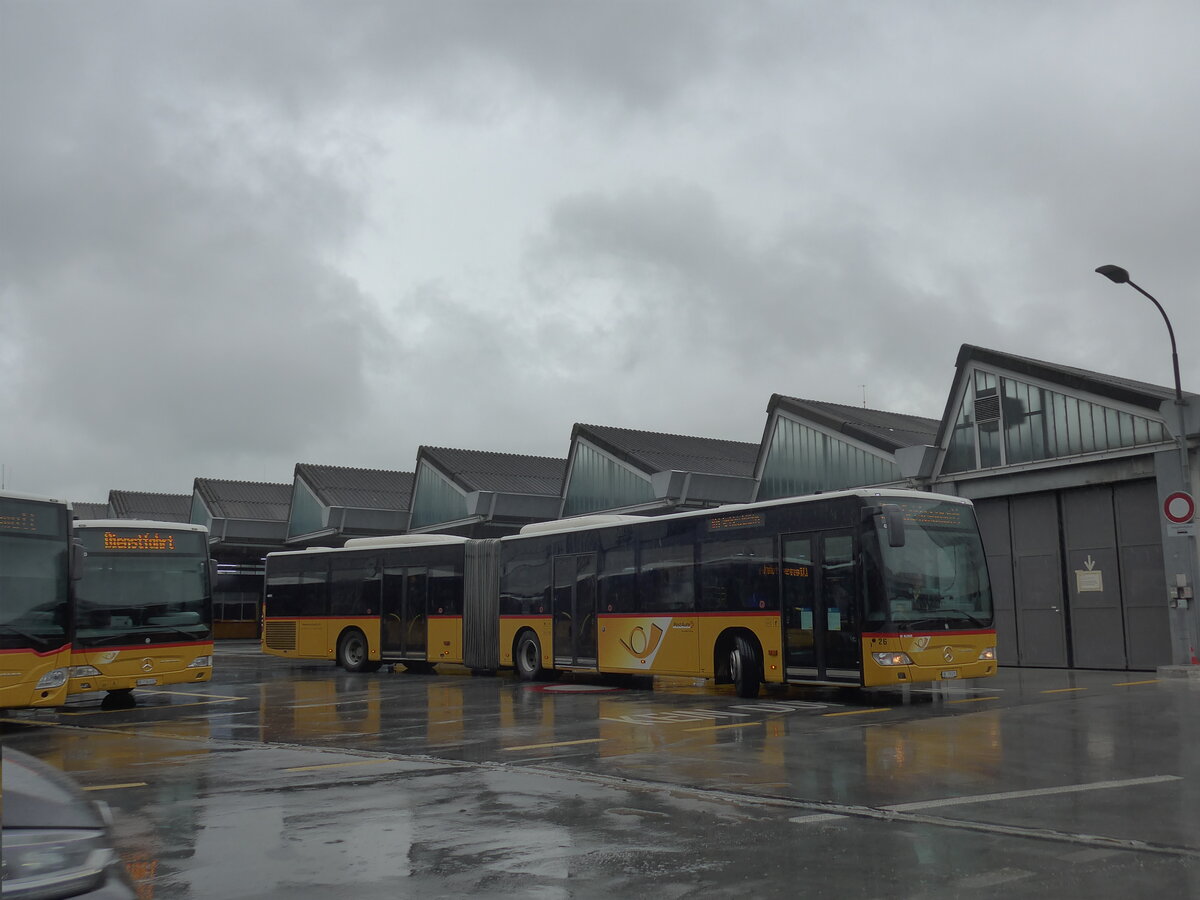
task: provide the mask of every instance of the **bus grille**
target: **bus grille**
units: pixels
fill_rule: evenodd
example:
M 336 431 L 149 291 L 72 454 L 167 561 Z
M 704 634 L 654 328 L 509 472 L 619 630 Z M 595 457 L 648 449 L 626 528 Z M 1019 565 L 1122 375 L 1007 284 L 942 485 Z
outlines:
M 296 650 L 296 622 L 266 622 L 264 630 L 264 638 L 265 646 L 271 649 L 282 650 Z

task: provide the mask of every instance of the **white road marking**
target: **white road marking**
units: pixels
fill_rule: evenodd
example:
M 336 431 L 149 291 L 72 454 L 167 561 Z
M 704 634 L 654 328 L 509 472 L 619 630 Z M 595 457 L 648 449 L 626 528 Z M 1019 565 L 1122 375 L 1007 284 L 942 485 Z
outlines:
M 1180 780 L 1181 776 L 1161 775 L 1130 779 L 1106 781 L 1046 788 L 955 797 L 889 805 L 876 808 L 862 807 L 861 810 L 900 812 L 908 812 L 943 807 L 1073 793 L 1129 787 Z M 846 818 L 848 814 L 827 813 L 795 817 L 788 820 L 797 824 L 809 824 Z

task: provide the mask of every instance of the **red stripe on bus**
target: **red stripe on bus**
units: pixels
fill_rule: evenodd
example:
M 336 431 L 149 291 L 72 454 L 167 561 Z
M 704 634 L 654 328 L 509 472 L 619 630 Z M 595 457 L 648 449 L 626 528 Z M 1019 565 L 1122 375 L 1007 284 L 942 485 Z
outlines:
M 601 612 L 597 613 L 598 618 L 659 618 L 668 617 L 672 618 L 715 617 L 738 618 L 750 616 L 762 617 L 767 616 L 779 617 L 780 610 L 760 610 L 754 609 L 741 611 L 719 611 L 685 612 L 679 611 L 654 613 L 650 612 L 619 613 L 615 612 Z
M 885 633 L 865 632 L 860 636 L 864 638 L 893 638 L 923 636 L 927 635 L 932 637 L 943 636 L 948 634 L 961 635 L 977 634 L 982 635 L 995 635 L 995 629 L 973 629 L 965 630 L 952 629 L 948 630 L 926 631 L 901 631 Z

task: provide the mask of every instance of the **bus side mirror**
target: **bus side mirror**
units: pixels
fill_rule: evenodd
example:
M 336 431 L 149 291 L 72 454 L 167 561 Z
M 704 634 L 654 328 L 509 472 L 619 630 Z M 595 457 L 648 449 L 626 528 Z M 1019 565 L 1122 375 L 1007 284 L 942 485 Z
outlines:
M 218 571 L 217 561 L 210 559 L 208 562 L 209 583 L 210 592 L 215 590 L 217 581 Z
M 84 546 L 79 541 L 73 541 L 71 545 L 70 554 L 70 576 L 72 581 L 79 581 L 83 578 L 84 562 L 87 555 Z
M 896 504 L 883 503 L 881 507 L 883 519 L 883 526 L 887 533 L 889 547 L 897 548 L 905 546 L 905 527 L 903 510 Z

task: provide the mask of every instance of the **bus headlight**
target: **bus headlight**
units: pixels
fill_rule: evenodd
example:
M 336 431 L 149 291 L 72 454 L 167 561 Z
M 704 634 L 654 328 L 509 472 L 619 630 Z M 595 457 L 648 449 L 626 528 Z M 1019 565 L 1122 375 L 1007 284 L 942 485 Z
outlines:
M 38 680 L 36 687 L 37 690 L 53 689 L 63 686 L 68 681 L 68 669 L 64 668 L 57 668 L 47 673 Z
M 912 660 L 905 652 L 873 652 L 871 655 L 877 663 L 882 666 L 903 666 L 912 665 Z
M 995 647 L 990 647 L 981 651 L 978 658 L 982 661 L 995 661 L 996 657 L 996 651 Z
M 212 667 L 212 656 L 202 656 L 195 659 L 195 660 L 188 664 L 186 668 L 191 668 Z
M 72 666 L 70 670 L 70 678 L 92 677 L 99 676 L 103 674 L 95 667 L 88 665 L 82 666 Z

